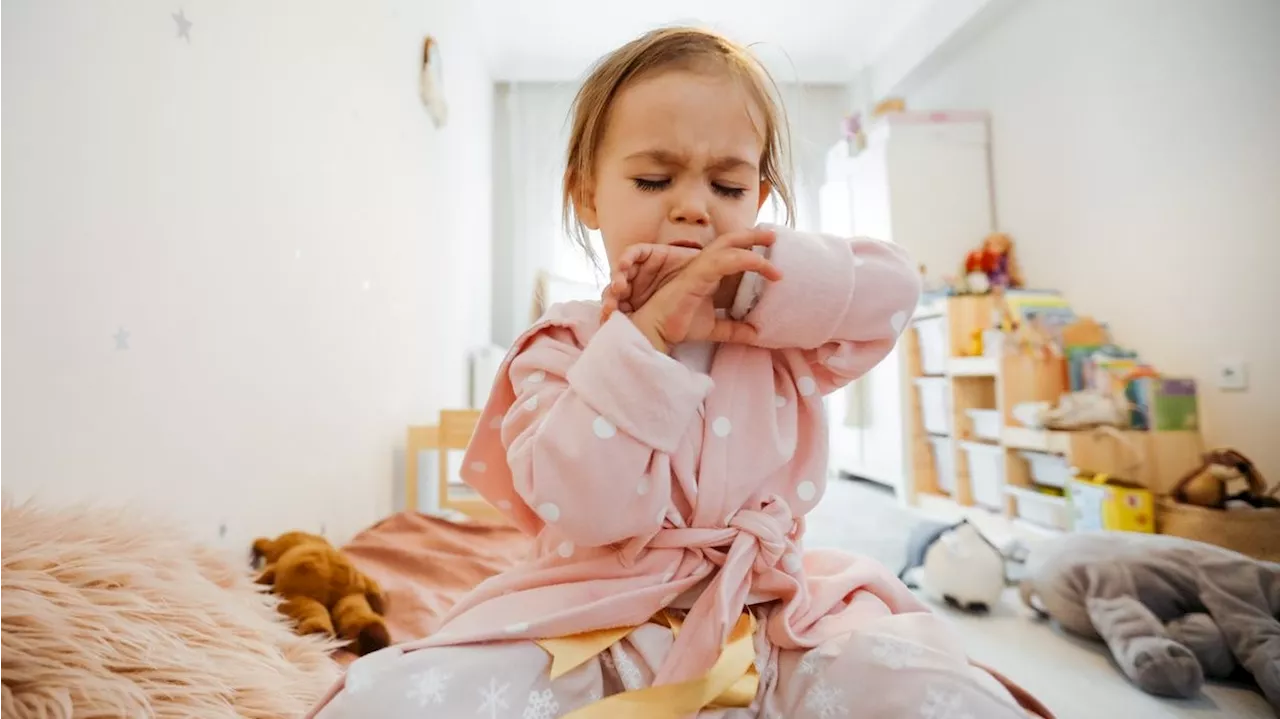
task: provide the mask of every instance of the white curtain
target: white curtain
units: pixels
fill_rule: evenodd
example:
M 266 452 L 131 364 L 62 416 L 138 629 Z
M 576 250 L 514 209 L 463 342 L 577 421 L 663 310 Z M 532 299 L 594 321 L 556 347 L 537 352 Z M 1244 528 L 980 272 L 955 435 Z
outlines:
M 495 85 L 494 190 L 494 262 L 493 341 L 507 347 L 528 324 L 536 277 L 541 270 L 567 279 L 601 287 L 604 276 L 585 258 L 585 253 L 568 238 L 561 224 L 561 185 L 570 126 L 569 110 L 578 84 L 574 83 L 503 83 Z M 847 90 L 841 86 L 788 85 L 780 87 L 790 123 L 799 229 L 817 230 L 820 226 L 818 194 L 824 177 L 826 151 L 838 140 L 840 119 L 847 111 Z M 775 221 L 772 208 L 767 204 L 760 215 L 761 221 Z M 598 256 L 603 258 L 603 249 L 598 236 L 592 237 Z
M 538 273 L 545 271 L 573 280 L 593 282 L 597 279 L 581 250 L 570 242 L 561 225 L 561 187 L 570 123 L 569 114 L 577 83 L 504 83 L 495 85 L 494 190 L 494 342 L 507 347 L 528 324 Z

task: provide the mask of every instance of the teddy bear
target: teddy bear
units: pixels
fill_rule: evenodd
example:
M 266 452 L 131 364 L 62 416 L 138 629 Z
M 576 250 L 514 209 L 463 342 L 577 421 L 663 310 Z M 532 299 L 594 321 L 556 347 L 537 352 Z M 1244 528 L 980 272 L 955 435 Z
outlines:
M 350 560 L 321 536 L 296 531 L 283 534 L 275 539 L 259 538 L 253 544 L 253 561 L 262 565 L 257 582 L 271 586 L 273 591 L 283 599 L 279 610 L 295 621 L 299 634 L 320 633 L 345 640 L 356 654 L 365 655 L 391 644 L 389 631 L 383 616 L 385 609 L 385 596 L 377 583 L 354 567 Z
M 1033 546 L 1025 564 L 1026 575 L 1018 587 L 1026 605 L 1076 635 L 1104 641 L 1120 670 L 1135 684 L 1151 694 L 1174 697 L 1195 697 L 1206 678 L 1225 678 L 1241 670 L 1250 674 L 1271 705 L 1280 711 L 1280 563 L 1261 561 L 1220 547 L 1178 537 L 1114 531 L 1094 531 L 1069 534 Z

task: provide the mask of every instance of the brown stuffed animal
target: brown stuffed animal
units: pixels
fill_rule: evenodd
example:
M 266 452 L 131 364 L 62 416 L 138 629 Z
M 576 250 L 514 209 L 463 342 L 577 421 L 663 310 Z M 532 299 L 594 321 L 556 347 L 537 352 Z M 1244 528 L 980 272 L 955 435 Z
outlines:
M 296 621 L 299 634 L 321 633 L 347 640 L 352 650 L 361 656 L 390 645 L 390 635 L 383 617 L 385 598 L 377 583 L 356 569 L 345 555 L 330 545 L 323 537 L 303 532 L 288 532 L 275 539 L 260 538 L 253 543 L 253 557 L 265 563 L 257 583 L 272 585 L 273 591 L 284 599 L 280 607 L 281 612 Z
M 1180 481 L 1172 493 L 1178 501 L 1207 508 L 1224 509 L 1229 502 L 1236 501 L 1256 507 L 1275 507 L 1275 501 L 1269 497 L 1266 482 L 1251 461 L 1239 452 L 1231 449 L 1215 449 L 1202 455 L 1203 463 Z M 1233 493 L 1233 485 L 1246 484 L 1242 492 L 1237 488 Z

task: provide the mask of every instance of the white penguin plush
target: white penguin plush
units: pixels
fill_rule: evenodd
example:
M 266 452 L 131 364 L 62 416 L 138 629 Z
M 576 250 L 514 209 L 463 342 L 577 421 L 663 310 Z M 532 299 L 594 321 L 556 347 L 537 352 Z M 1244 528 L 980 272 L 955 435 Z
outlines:
M 914 566 L 909 566 L 901 575 L 905 579 L 910 570 L 919 568 L 919 587 L 933 599 L 966 611 L 981 612 L 989 610 L 999 599 L 1006 585 L 1005 559 L 1001 551 L 985 538 L 977 528 L 966 520 L 958 524 L 932 532 L 924 538 L 926 545 L 918 548 Z

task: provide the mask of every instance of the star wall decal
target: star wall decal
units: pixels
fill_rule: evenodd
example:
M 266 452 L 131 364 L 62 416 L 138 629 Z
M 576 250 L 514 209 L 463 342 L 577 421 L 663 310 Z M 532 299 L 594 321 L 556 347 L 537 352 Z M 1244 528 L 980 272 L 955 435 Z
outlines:
M 192 24 L 185 16 L 185 10 L 180 10 L 172 15 L 177 28 L 177 38 L 184 39 L 189 43 L 191 42 L 190 32 Z

